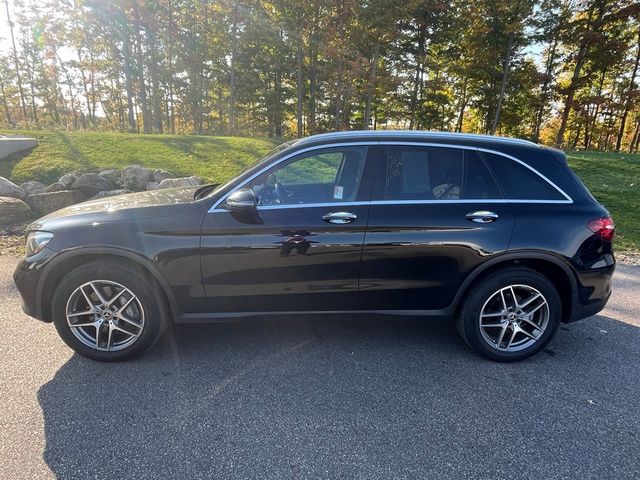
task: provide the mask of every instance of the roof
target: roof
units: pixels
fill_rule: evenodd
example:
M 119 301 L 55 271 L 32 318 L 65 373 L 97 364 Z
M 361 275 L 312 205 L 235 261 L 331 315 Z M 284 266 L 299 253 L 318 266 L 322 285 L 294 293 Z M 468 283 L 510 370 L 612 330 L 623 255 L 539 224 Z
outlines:
M 319 134 L 304 138 L 296 142 L 296 146 L 300 146 L 308 143 L 314 143 L 319 141 L 347 139 L 394 139 L 403 138 L 415 140 L 434 140 L 441 142 L 444 140 L 486 143 L 511 144 L 516 145 L 539 146 L 531 141 L 520 139 L 507 137 L 487 135 L 433 131 L 401 130 L 356 130 L 354 131 L 344 131 Z

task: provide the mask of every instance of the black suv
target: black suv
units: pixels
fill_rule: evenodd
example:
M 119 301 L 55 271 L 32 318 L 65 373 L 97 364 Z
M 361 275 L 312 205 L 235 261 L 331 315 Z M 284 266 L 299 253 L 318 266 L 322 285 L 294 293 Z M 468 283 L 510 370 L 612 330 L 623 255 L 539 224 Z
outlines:
M 285 314 L 372 313 L 453 318 L 465 342 L 489 359 L 508 361 L 523 359 L 543 349 L 561 323 L 574 321 L 598 313 L 609 299 L 615 262 L 612 252 L 613 221 L 568 167 L 563 152 L 520 140 L 476 135 L 420 132 L 372 131 L 324 134 L 282 144 L 252 168 L 225 185 L 152 191 L 87 202 L 54 212 L 29 226 L 25 256 L 14 275 L 27 314 L 54 325 L 64 341 L 78 353 L 97 360 L 123 360 L 147 350 L 169 325 Z

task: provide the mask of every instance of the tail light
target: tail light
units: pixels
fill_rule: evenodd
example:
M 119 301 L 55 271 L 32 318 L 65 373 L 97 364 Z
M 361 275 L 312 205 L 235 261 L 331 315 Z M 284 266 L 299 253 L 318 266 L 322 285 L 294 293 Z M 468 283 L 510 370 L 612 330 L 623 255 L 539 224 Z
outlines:
M 587 224 L 589 229 L 603 240 L 607 241 L 611 241 L 613 239 L 615 231 L 615 225 L 613 219 L 610 217 L 605 217 L 593 220 Z

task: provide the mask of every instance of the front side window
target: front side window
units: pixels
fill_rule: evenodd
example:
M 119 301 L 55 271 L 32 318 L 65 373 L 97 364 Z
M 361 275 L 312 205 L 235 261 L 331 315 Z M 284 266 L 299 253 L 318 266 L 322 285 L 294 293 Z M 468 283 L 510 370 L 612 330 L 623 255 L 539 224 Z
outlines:
M 277 166 L 253 180 L 249 185 L 256 197 L 259 205 L 305 204 L 344 202 L 355 201 L 363 170 L 366 152 L 366 147 L 357 146 L 313 151 L 302 155 Z
M 384 198 L 388 200 L 434 200 L 439 201 L 469 199 L 500 199 L 502 196 L 494 179 L 484 162 L 475 151 L 451 148 L 412 146 L 389 147 Z

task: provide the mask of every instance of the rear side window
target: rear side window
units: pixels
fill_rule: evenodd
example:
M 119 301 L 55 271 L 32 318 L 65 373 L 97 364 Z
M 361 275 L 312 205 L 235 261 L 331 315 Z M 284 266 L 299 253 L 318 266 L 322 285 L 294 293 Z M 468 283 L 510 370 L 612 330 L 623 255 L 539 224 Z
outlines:
M 566 200 L 564 196 L 556 189 L 545 180 L 529 169 L 515 161 L 505 157 L 498 155 L 482 152 L 482 156 L 495 175 L 507 199 L 536 200 Z
M 502 196 L 495 180 L 481 157 L 475 151 L 449 148 L 413 146 L 399 146 L 389 148 L 384 194 L 383 198 L 387 200 L 443 200 L 476 199 L 500 199 Z

